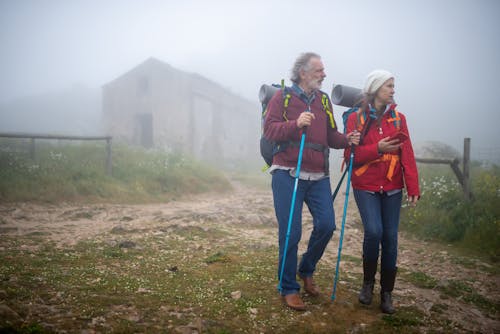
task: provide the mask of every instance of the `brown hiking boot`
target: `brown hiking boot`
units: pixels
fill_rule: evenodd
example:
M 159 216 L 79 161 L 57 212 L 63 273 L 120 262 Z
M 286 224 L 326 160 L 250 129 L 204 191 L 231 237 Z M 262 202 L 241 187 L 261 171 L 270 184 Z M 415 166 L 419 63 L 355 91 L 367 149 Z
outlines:
M 285 305 L 292 309 L 299 311 L 303 311 L 306 309 L 305 305 L 297 292 L 294 294 L 290 294 L 283 296 L 282 297 L 283 301 Z
M 304 290 L 311 296 L 315 297 L 319 296 L 320 292 L 316 286 L 313 280 L 312 276 L 310 277 L 301 277 L 302 281 L 303 279 L 304 286 Z

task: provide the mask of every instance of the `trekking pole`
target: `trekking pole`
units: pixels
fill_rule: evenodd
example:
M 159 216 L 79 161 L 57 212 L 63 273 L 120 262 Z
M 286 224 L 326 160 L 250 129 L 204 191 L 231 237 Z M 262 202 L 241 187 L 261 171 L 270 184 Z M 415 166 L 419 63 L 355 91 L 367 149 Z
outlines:
M 336 296 L 336 289 L 338 277 L 340 261 L 344 232 L 345 223 L 346 219 L 348 202 L 349 193 L 351 176 L 354 157 L 354 145 L 351 145 L 350 159 L 348 169 L 347 178 L 346 193 L 343 211 L 341 230 L 337 259 L 335 275 L 333 289 L 331 300 L 334 301 Z
M 345 169 L 342 175 L 340 180 L 337 185 L 335 190 L 332 196 L 332 202 L 334 201 L 336 197 L 345 176 L 347 173 L 348 169 Z
M 294 188 L 292 196 L 288 222 L 285 243 L 280 273 L 278 289 L 281 293 L 282 289 L 282 281 L 286 259 L 287 252 L 293 216 L 295 205 L 296 196 L 301 167 L 302 158 L 305 142 L 306 132 L 304 127 L 301 137 L 298 158 L 297 167 L 295 179 Z M 310 106 L 308 106 L 308 112 L 310 112 Z

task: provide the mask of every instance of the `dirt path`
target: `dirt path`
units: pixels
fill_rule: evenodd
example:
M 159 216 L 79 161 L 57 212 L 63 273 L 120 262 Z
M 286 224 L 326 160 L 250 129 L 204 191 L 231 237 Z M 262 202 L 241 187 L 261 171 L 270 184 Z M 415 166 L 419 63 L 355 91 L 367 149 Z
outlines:
M 66 204 L 56 205 L 45 205 L 24 203 L 13 205 L 0 204 L 0 236 L 5 235 L 24 237 L 35 234 L 53 241 L 60 247 L 67 247 L 83 240 L 106 238 L 118 230 L 152 230 L 160 225 L 169 224 L 179 226 L 223 226 L 228 235 L 225 242 L 243 242 L 261 245 L 276 245 L 276 226 L 270 190 L 251 189 L 235 184 L 235 191 L 225 194 L 207 194 L 176 202 L 146 205 L 116 205 L 104 204 L 79 206 Z M 500 333 L 500 323 L 497 311 L 500 300 L 500 276 L 493 274 L 490 265 L 477 260 L 454 255 L 445 247 L 400 236 L 399 266 L 401 274 L 398 279 L 394 293 L 396 306 L 413 305 L 427 314 L 439 311 L 440 317 L 445 318 L 451 323 L 466 331 L 486 333 Z M 361 258 L 362 233 L 355 203 L 350 202 L 342 253 L 342 274 L 339 287 L 350 286 L 346 282 L 362 272 L 360 261 L 351 260 Z M 337 231 L 321 262 L 335 267 L 339 234 Z M 474 293 L 454 295 L 452 289 L 458 282 L 467 282 Z M 311 220 L 308 213 L 304 211 L 304 225 L 302 250 L 311 230 Z M 335 203 L 338 229 L 340 227 L 344 194 L 340 194 Z M 492 301 L 495 306 L 493 310 L 479 307 L 480 303 L 471 303 L 471 296 L 480 301 Z M 427 288 L 418 283 L 418 277 L 431 278 L 436 284 L 431 288 Z M 8 246 L 0 242 L 0 252 L 9 252 Z M 36 249 L 38 245 L 22 246 Z M 440 331 L 430 325 L 429 330 Z

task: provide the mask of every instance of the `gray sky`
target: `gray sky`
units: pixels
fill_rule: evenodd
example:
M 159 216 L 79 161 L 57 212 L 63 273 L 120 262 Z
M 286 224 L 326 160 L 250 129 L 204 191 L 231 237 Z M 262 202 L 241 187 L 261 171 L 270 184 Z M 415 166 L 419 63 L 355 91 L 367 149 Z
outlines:
M 217 82 L 243 97 L 256 101 L 258 89 L 262 83 L 278 83 L 282 77 L 288 80 L 292 63 L 300 52 L 313 51 L 322 55 L 327 75 L 323 89 L 330 94 L 333 82 L 361 87 L 366 75 L 373 69 L 384 68 L 396 75 L 396 95 L 400 111 L 406 115 L 414 142 L 433 140 L 443 141 L 461 150 L 464 137 L 471 137 L 473 148 L 500 147 L 500 113 L 497 109 L 500 104 L 500 0 L 414 0 L 345 1 L 321 0 L 298 1 L 252 0 L 247 1 L 215 0 L 154 1 L 150 0 L 0 0 L 0 103 L 22 96 L 62 90 L 74 84 L 83 84 L 90 87 L 100 87 L 150 57 L 155 57 L 185 71 L 196 72 Z M 337 107 L 336 120 L 340 122 L 343 108 Z

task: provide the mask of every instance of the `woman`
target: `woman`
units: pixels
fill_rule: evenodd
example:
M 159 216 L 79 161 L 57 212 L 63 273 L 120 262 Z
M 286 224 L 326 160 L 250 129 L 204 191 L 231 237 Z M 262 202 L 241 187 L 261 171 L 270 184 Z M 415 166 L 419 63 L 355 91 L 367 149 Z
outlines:
M 381 300 L 380 305 L 382 312 L 391 314 L 395 312 L 392 302 L 392 295 L 397 269 L 396 263 L 397 257 L 398 229 L 402 199 L 402 191 L 406 184 L 409 205 L 415 206 L 419 198 L 418 174 L 413 150 L 409 135 L 405 116 L 395 109 L 394 96 L 394 77 L 390 72 L 383 70 L 375 70 L 367 76 L 363 91 L 364 97 L 360 108 L 350 114 L 346 126 L 346 134 L 355 130 L 361 131 L 361 143 L 355 148 L 352 181 L 356 203 L 359 209 L 364 229 L 363 254 L 363 285 L 359 295 L 360 304 L 371 305 L 380 248 L 381 248 L 380 292 Z M 351 149 L 345 149 L 345 158 L 349 157 Z

